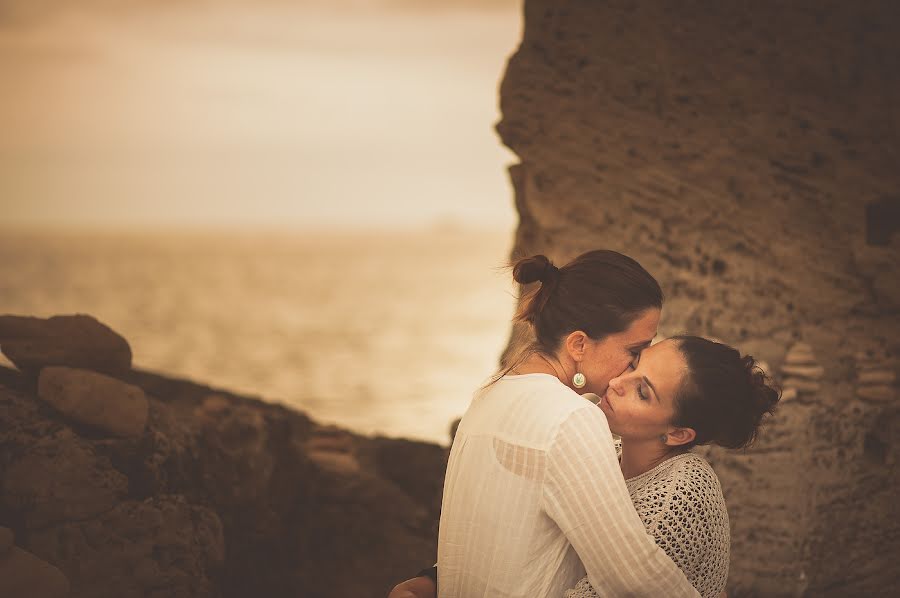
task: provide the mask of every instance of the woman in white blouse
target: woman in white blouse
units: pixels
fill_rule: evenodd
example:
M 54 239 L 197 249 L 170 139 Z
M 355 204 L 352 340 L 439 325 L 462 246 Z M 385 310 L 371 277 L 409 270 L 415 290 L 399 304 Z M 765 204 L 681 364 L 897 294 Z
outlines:
M 517 283 L 541 283 L 524 298 L 517 319 L 533 325 L 535 344 L 491 383 L 475 395 L 458 428 L 451 450 L 444 486 L 438 548 L 438 586 L 441 597 L 560 596 L 587 573 L 592 585 L 610 595 L 698 596 L 682 572 L 648 536 L 631 503 L 604 413 L 582 398 L 580 392 L 605 393 L 610 379 L 620 375 L 656 335 L 663 297 L 658 284 L 635 260 L 611 251 L 591 251 L 558 269 L 542 255 L 518 261 L 512 273 Z
M 593 251 L 558 269 L 542 255 L 518 261 L 513 277 L 522 284 L 540 281 L 542 285 L 525 297 L 517 319 L 533 324 L 536 343 L 491 383 L 476 394 L 456 433 L 447 469 L 439 535 L 438 568 L 440 596 L 559 596 L 586 578 L 576 591 L 598 590 L 601 595 L 698 596 L 696 589 L 648 533 L 633 506 L 621 471 L 638 463 L 625 455 L 650 455 L 646 437 L 625 450 L 621 470 L 607 418 L 606 407 L 614 407 L 619 390 L 636 389 L 637 358 L 655 336 L 663 297 L 656 281 L 634 261 L 613 251 Z M 655 419 L 657 443 L 666 446 L 690 445 L 697 436 L 695 431 Z M 606 397 L 600 409 L 581 398 L 580 391 Z M 397 586 L 391 596 L 421 587 L 412 581 Z M 648 419 L 640 429 L 646 434 L 652 427 Z

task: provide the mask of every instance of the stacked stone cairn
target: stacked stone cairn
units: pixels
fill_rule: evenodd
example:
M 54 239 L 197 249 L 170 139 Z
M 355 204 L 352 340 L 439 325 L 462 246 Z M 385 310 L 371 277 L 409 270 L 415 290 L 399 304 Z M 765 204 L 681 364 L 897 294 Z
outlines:
M 872 355 L 865 353 L 856 354 L 856 371 L 857 379 L 856 396 L 862 400 L 876 402 L 886 402 L 893 401 L 896 397 L 897 364 L 895 360 L 891 360 L 885 355 Z
M 785 356 L 784 363 L 781 369 L 783 393 L 782 400 L 804 400 L 821 389 L 820 381 L 824 374 L 824 369 L 817 361 L 810 345 L 803 342 L 797 342 L 790 347 Z
M 136 437 L 142 434 L 147 422 L 148 403 L 142 389 L 98 372 L 121 373 L 131 368 L 131 350 L 124 338 L 89 315 L 56 316 L 48 319 L 13 316 L 0 316 L 0 350 L 26 377 L 37 378 L 38 397 L 71 421 L 102 434 L 117 437 Z M 68 595 L 69 581 L 60 570 L 32 554 L 13 545 L 14 534 L 9 528 L 0 528 L 0 596 L 59 597 Z M 4 487 L 5 492 L 25 500 L 34 499 L 43 462 L 26 458 L 11 466 Z M 53 494 L 66 488 L 64 482 L 53 488 L 43 488 Z

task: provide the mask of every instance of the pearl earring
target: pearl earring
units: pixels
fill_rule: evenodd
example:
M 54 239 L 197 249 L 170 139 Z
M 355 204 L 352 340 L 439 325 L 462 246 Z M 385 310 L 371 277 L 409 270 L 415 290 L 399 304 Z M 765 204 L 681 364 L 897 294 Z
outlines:
M 580 372 L 576 372 L 572 379 L 572 383 L 574 387 L 579 389 L 583 388 L 586 384 L 586 378 L 584 374 Z

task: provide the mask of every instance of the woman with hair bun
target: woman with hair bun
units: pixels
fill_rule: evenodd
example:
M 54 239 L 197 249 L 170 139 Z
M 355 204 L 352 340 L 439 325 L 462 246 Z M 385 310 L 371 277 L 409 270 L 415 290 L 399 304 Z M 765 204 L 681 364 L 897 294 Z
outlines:
M 690 445 L 711 442 L 737 447 L 752 439 L 766 403 L 759 392 L 741 394 L 738 408 L 726 403 L 737 372 L 710 341 L 688 337 L 666 341 L 649 348 L 657 330 L 662 302 L 660 286 L 636 261 L 613 251 L 590 251 L 558 269 L 543 255 L 517 261 L 512 272 L 516 282 L 541 284 L 524 295 L 516 320 L 531 324 L 534 339 L 501 373 L 476 393 L 456 432 L 446 473 L 438 545 L 437 585 L 440 597 L 487 597 L 562 596 L 569 588 L 577 596 L 639 596 L 693 596 L 722 588 L 727 570 L 727 518 L 715 475 L 683 457 Z M 702 584 L 671 547 L 683 545 L 663 542 L 644 525 L 659 520 L 652 508 L 636 511 L 624 477 L 657 480 L 657 473 L 671 474 L 675 488 L 700 469 L 706 474 L 705 496 L 718 497 L 724 519 L 702 533 L 724 537 L 719 550 L 703 552 Z M 435 595 L 434 582 L 419 577 L 396 586 L 390 597 Z M 763 382 L 751 365 L 739 357 L 747 384 Z M 622 435 L 621 461 L 610 429 Z M 597 406 L 581 393 L 602 398 Z

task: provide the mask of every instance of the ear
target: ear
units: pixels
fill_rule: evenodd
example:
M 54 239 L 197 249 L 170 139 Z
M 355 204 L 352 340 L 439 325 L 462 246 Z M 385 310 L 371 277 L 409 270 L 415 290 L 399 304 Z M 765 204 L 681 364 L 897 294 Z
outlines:
M 667 434 L 667 439 L 666 444 L 670 446 L 680 446 L 692 442 L 696 437 L 695 429 L 683 427 L 669 427 Z
M 564 345 L 567 353 L 575 362 L 581 362 L 583 359 L 588 338 L 587 334 L 580 330 L 570 333 L 565 339 Z

